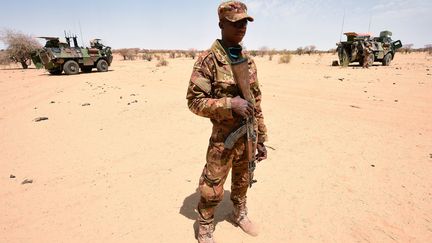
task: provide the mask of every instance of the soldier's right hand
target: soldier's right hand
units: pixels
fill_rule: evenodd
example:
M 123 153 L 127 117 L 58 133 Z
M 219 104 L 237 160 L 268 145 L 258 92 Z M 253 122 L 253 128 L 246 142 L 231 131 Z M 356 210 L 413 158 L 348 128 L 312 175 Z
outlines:
M 231 99 L 231 107 L 234 112 L 246 118 L 252 116 L 253 114 L 253 108 L 254 110 L 253 104 L 250 103 L 244 99 L 239 96 L 237 96 Z

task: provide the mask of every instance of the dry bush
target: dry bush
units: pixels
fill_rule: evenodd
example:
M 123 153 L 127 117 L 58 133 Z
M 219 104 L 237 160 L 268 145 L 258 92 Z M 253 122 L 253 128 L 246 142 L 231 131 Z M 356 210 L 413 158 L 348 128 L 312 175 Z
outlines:
M 161 58 L 156 65 L 158 67 L 163 66 L 167 66 L 168 65 L 168 61 L 167 61 L 163 58 Z
M 38 42 L 30 36 L 17 31 L 7 29 L 7 30 L 2 31 L 0 38 L 1 41 L 7 45 L 5 52 L 7 57 L 11 61 L 19 63 L 22 65 L 23 69 L 27 69 L 31 62 L 31 54 L 42 47 L 39 42 Z
M 302 47 L 298 47 L 295 52 L 297 55 L 301 55 L 305 53 L 304 49 Z
M 125 48 L 121 49 L 118 49 L 113 52 L 118 53 L 123 57 L 123 60 L 135 60 L 140 50 L 139 48 Z
M 186 54 L 187 57 L 191 57 L 189 58 L 195 59 L 197 52 L 197 50 L 192 48 L 191 50 L 190 48 Z
M 291 54 L 285 54 L 281 56 L 279 60 L 280 65 L 282 63 L 290 63 L 292 56 Z
M 144 60 L 151 61 L 153 57 L 150 53 L 145 53 L 142 55 L 142 59 Z
M 410 54 L 413 50 L 413 48 L 414 44 L 404 44 L 398 51 L 405 54 Z
M 316 46 L 314 45 L 310 45 L 308 46 L 307 46 L 304 48 L 306 53 L 309 55 L 310 55 L 316 52 Z
M 259 55 L 260 57 L 264 57 L 264 55 L 266 55 L 268 53 L 269 49 L 267 46 L 262 46 L 264 47 L 259 48 Z
M 176 53 L 174 52 L 170 52 L 169 54 L 169 58 L 173 59 L 176 58 Z
M 428 44 L 426 45 L 425 46 L 425 52 L 426 50 L 428 54 L 432 55 L 432 44 Z

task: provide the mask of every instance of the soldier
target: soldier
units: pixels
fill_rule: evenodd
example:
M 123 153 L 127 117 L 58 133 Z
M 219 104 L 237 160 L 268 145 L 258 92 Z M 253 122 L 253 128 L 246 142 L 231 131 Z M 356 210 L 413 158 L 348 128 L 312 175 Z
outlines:
M 363 68 L 367 68 L 369 67 L 370 57 L 371 52 L 372 54 L 372 50 L 371 43 L 369 41 L 365 41 L 363 51 Z
M 213 235 L 215 207 L 223 200 L 224 190 L 223 185 L 231 168 L 232 168 L 231 199 L 234 206 L 233 215 L 233 222 L 250 235 L 254 236 L 258 235 L 258 226 L 247 217 L 246 194 L 249 183 L 248 162 L 246 158 L 244 139 L 239 139 L 231 150 L 224 147 L 224 142 L 231 132 L 240 127 L 244 119 L 254 114 L 254 129 L 257 136 L 256 142 L 257 146 L 256 156 L 257 162 L 267 158 L 267 153 L 264 143 L 267 139 L 266 128 L 261 108 L 261 93 L 257 78 L 257 72 L 255 64 L 251 57 L 244 52 L 239 44 L 242 40 L 246 32 L 248 22 L 255 20 L 248 15 L 246 5 L 237 1 L 223 2 L 218 8 L 219 24 L 221 31 L 222 38 L 215 41 L 210 49 L 201 54 L 194 65 L 187 92 L 188 107 L 194 113 L 200 116 L 210 118 L 213 126 L 206 157 L 206 163 L 199 181 L 200 200 L 197 209 L 199 226 L 198 233 L 198 242 L 214 243 Z M 240 97 L 240 91 L 236 84 L 230 63 L 240 58 L 247 58 L 249 73 L 250 93 L 251 91 L 256 102 L 250 103 Z

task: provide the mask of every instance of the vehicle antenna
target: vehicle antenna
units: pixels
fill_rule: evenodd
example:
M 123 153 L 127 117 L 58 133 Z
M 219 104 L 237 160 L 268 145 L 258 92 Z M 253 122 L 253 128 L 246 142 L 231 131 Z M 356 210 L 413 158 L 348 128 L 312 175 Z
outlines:
M 370 33 L 370 29 L 371 25 L 372 13 L 370 16 L 368 29 L 368 33 Z
M 345 15 L 346 10 L 344 7 L 344 12 L 342 22 L 341 30 L 340 39 L 340 43 L 342 39 L 344 25 Z
M 84 47 L 84 44 L 82 30 L 81 25 L 79 20 L 78 22 L 80 31 L 80 35 L 82 44 L 82 47 Z

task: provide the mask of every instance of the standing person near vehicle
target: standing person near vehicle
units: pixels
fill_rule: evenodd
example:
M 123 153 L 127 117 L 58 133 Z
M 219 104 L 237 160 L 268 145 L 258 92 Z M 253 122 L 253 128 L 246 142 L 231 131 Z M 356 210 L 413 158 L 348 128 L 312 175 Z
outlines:
M 366 40 L 364 43 L 363 50 L 363 68 L 369 68 L 369 66 L 371 63 L 371 55 L 369 55 L 373 52 L 371 42 Z
M 248 15 L 246 5 L 237 1 L 229 1 L 221 4 L 218 8 L 219 22 L 222 38 L 215 41 L 210 49 L 202 53 L 198 58 L 194 66 L 187 92 L 188 107 L 193 113 L 210 119 L 213 125 L 206 158 L 206 163 L 199 181 L 200 200 L 197 209 L 199 226 L 198 233 L 198 242 L 204 242 L 209 243 L 214 242 L 213 234 L 214 228 L 214 217 L 216 206 L 222 201 L 224 194 L 223 186 L 230 170 L 232 168 L 231 197 L 234 206 L 233 213 L 233 221 L 244 231 L 253 236 L 259 235 L 257 224 L 252 222 L 247 216 L 246 197 L 247 189 L 252 180 L 249 167 L 248 152 L 252 152 L 256 160 L 260 161 L 267 158 L 267 152 L 264 143 L 267 139 L 267 133 L 261 108 L 261 93 L 257 78 L 257 72 L 255 64 L 251 57 L 244 52 L 239 44 L 245 36 L 248 22 L 255 20 Z M 254 137 L 254 147 L 252 151 L 247 149 L 244 136 L 233 142 L 232 149 L 226 146 L 228 136 L 244 125 L 246 119 L 252 120 Z M 246 100 L 242 90 L 237 84 L 232 64 L 245 59 L 248 90 L 252 99 Z

